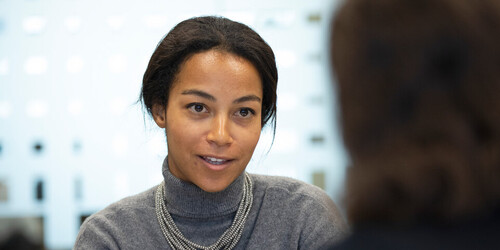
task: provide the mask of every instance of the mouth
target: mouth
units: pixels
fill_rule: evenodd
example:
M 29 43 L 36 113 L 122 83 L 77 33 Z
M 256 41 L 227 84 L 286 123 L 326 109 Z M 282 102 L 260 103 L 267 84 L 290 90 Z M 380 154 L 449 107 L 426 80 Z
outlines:
M 230 159 L 226 159 L 217 157 L 207 156 L 199 156 L 202 160 L 211 165 L 222 167 L 222 166 L 226 165 L 232 161 L 234 160 Z

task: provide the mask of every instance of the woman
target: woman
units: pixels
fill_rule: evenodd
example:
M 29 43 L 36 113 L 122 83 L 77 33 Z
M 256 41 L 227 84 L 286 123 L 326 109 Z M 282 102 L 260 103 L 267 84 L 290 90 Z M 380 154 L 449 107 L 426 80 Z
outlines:
M 141 96 L 144 104 L 158 126 L 165 129 L 168 147 L 168 154 L 163 165 L 164 182 L 143 193 L 122 200 L 89 217 L 82 225 L 75 247 L 85 249 L 254 249 L 314 249 L 324 244 L 332 237 L 338 239 L 343 236 L 346 229 L 345 224 L 333 203 L 324 192 L 312 186 L 289 178 L 254 175 L 246 173 L 245 169 L 257 144 L 263 126 L 270 122 L 275 125 L 277 73 L 273 51 L 261 37 L 247 26 L 222 17 L 200 17 L 183 21 L 170 31 L 154 52 L 144 76 Z

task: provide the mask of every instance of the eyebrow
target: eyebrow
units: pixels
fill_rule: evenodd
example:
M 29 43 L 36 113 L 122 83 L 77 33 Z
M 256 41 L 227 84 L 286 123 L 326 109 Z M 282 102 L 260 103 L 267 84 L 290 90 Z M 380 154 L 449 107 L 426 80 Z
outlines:
M 194 89 L 190 90 L 186 90 L 182 92 L 182 95 L 193 95 L 201 97 L 207 99 L 211 101 L 216 101 L 216 98 L 213 96 L 203 91 L 197 90 L 193 90 Z
M 216 101 L 216 98 L 213 96 L 203 91 L 194 89 L 189 89 L 191 90 L 186 90 L 181 93 L 183 95 L 193 95 L 198 96 L 205 99 L 212 101 Z M 255 101 L 260 103 L 262 99 L 255 95 L 250 95 L 244 96 L 237 99 L 232 102 L 235 103 L 240 103 L 250 101 Z
M 255 101 L 260 103 L 261 102 L 261 98 L 257 97 L 259 96 L 253 95 L 246 95 L 248 96 L 244 96 L 237 99 L 232 102 L 235 103 L 240 103 L 250 101 Z

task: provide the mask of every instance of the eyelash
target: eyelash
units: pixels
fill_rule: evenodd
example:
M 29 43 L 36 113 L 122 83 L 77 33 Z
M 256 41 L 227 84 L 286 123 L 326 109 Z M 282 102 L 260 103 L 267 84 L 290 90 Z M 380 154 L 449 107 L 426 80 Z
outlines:
M 187 105 L 186 108 L 191 110 L 192 112 L 197 113 L 204 113 L 208 112 L 208 108 L 204 105 L 201 103 L 191 103 Z M 244 118 L 248 116 L 249 115 L 254 115 L 256 114 L 255 110 L 254 110 L 250 108 L 241 108 L 235 113 Z M 200 111 L 196 111 L 195 108 L 197 106 L 201 106 L 202 110 Z M 241 113 L 242 111 L 246 111 L 248 112 L 246 116 L 242 116 Z M 205 112 L 202 111 L 206 110 L 205 111 Z
M 205 106 L 206 105 L 204 105 L 200 103 L 191 103 L 186 106 L 186 108 L 187 108 L 194 112 L 195 113 L 202 113 L 203 110 L 207 110 L 206 112 L 208 112 L 208 110 Z M 196 106 L 200 106 L 202 107 L 202 111 L 197 111 L 194 109 Z
M 249 115 L 255 115 L 255 111 L 253 109 L 249 108 L 241 108 L 236 112 L 239 113 L 242 111 L 248 111 L 248 112 L 246 116 L 240 116 L 244 118 L 248 116 Z

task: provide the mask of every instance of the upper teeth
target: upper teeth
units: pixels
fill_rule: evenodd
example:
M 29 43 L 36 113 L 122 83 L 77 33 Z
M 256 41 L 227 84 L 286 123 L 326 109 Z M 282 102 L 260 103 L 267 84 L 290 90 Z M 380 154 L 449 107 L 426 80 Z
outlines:
M 226 160 L 223 159 L 219 159 L 210 157 L 206 157 L 207 160 L 214 162 L 221 162 Z

